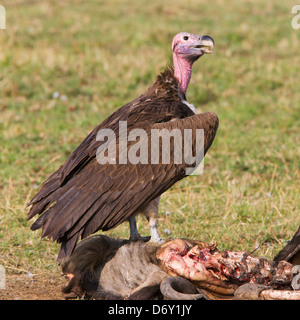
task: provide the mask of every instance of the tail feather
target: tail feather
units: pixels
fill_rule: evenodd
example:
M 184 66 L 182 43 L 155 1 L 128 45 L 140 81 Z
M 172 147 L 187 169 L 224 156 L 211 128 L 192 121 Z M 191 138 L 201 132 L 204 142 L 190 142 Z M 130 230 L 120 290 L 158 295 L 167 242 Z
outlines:
M 76 234 L 70 239 L 69 239 L 66 241 L 62 241 L 61 244 L 60 250 L 57 258 L 57 262 L 60 264 L 63 264 L 66 260 L 72 253 L 74 250 L 79 239 L 81 235 L 82 231 Z
M 50 194 L 58 189 L 60 185 L 59 177 L 62 166 L 59 169 L 51 175 L 41 186 L 40 190 L 39 191 L 32 199 L 27 205 L 27 207 L 31 205 L 33 205 L 39 202 L 43 199 L 50 195 Z

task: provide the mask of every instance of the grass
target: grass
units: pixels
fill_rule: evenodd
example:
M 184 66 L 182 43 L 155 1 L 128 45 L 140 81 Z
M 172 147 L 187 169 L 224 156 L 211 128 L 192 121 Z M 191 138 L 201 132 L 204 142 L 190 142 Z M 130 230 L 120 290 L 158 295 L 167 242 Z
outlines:
M 34 233 L 29 229 L 31 222 L 26 221 L 27 211 L 26 204 L 37 191 L 40 184 L 65 161 L 67 157 L 94 127 L 115 110 L 142 93 L 171 60 L 171 42 L 174 35 L 181 31 L 212 35 L 216 43 L 215 53 L 199 60 L 194 66 L 192 79 L 187 94 L 189 100 L 202 111 L 213 111 L 219 115 L 220 125 L 215 141 L 205 160 L 205 170 L 202 176 L 190 177 L 178 183 L 163 195 L 160 207 L 159 230 L 163 237 L 188 237 L 208 241 L 217 240 L 220 249 L 251 250 L 258 246 L 257 254 L 270 258 L 286 244 L 299 226 L 300 86 L 300 31 L 291 28 L 293 1 L 271 1 L 253 0 L 246 3 L 234 0 L 225 1 L 145 1 L 16 1 L 5 0 L 0 3 L 6 7 L 7 30 L 0 30 L 0 139 L 1 145 L 0 168 L 0 261 L 10 273 L 27 272 L 52 274 L 57 268 L 55 261 L 59 246 L 48 239 L 40 239 L 40 231 Z M 128 237 L 128 225 L 124 224 L 108 233 L 112 236 Z M 141 217 L 137 222 L 142 234 L 148 234 L 147 222 Z

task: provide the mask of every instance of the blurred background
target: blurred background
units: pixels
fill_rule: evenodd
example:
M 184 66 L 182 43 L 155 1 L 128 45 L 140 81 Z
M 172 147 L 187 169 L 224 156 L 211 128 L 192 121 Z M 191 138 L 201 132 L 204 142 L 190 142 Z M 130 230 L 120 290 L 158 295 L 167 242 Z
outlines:
M 27 204 L 47 177 L 60 166 L 92 129 L 118 108 L 140 95 L 172 61 L 171 43 L 174 35 L 182 31 L 209 35 L 214 38 L 216 46 L 213 54 L 204 56 L 194 64 L 192 79 L 187 92 L 187 100 L 198 108 L 198 112 L 213 111 L 219 116 L 220 124 L 216 138 L 206 157 L 203 175 L 184 179 L 163 195 L 160 207 L 159 230 L 162 237 L 188 237 L 209 242 L 216 239 L 220 249 L 251 251 L 259 247 L 255 254 L 271 258 L 286 244 L 299 226 L 300 86 L 300 29 L 294 30 L 291 23 L 294 16 L 291 11 L 296 2 L 279 0 L 265 1 L 210 0 L 122 1 L 61 1 L 8 0 L 0 2 L 6 8 L 6 30 L 0 30 L 0 138 L 1 145 L 0 164 L 0 264 L 4 265 L 9 274 L 27 273 L 52 275 L 57 273 L 56 257 L 59 245 L 47 239 L 40 240 L 40 231 L 32 232 L 29 228 L 32 222 L 26 222 Z M 107 234 L 117 237 L 128 237 L 129 229 L 126 223 Z M 143 236 L 148 234 L 147 221 L 141 217 L 137 222 Z

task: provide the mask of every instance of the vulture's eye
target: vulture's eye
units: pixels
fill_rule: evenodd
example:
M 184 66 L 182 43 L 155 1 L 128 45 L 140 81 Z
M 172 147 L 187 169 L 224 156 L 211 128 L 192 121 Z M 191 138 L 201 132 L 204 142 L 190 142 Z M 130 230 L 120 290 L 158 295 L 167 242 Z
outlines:
M 188 40 L 190 38 L 188 36 L 184 36 L 183 38 L 184 40 Z

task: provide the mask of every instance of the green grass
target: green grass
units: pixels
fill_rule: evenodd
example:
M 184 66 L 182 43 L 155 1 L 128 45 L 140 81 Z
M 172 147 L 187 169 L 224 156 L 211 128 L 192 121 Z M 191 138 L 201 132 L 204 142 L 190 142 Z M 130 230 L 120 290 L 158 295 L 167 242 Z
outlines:
M 174 35 L 182 31 L 211 35 L 217 43 L 214 54 L 200 59 L 194 66 L 192 79 L 187 94 L 189 100 L 202 111 L 213 111 L 219 115 L 220 125 L 215 141 L 206 158 L 204 175 L 184 179 L 163 195 L 160 207 L 159 232 L 166 238 L 165 229 L 170 229 L 170 237 L 189 237 L 206 241 L 217 240 L 220 249 L 251 250 L 260 245 L 257 254 L 270 258 L 285 245 L 299 226 L 300 88 L 300 31 L 291 28 L 293 1 L 271 1 L 253 0 L 246 3 L 232 0 L 226 1 L 124 1 L 7 1 L 0 3 L 6 7 L 7 30 L 0 30 L 0 141 L 1 145 L 0 168 L 0 262 L 11 272 L 29 271 L 33 273 L 51 272 L 57 268 L 55 261 L 59 246 L 46 239 L 40 240 L 40 231 L 32 232 L 26 219 L 27 212 L 26 205 L 42 182 L 65 161 L 67 157 L 94 127 L 115 110 L 142 93 L 171 60 L 171 42 Z M 128 237 L 128 225 L 124 224 L 108 234 L 119 237 Z M 142 234 L 149 234 L 145 219 L 140 217 L 137 222 Z M 52 95 L 59 91 L 58 99 Z

